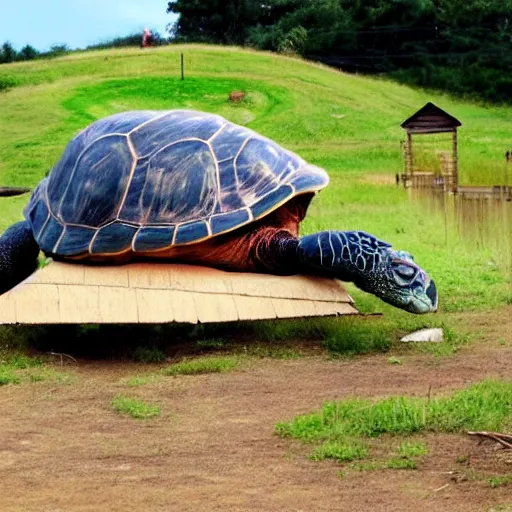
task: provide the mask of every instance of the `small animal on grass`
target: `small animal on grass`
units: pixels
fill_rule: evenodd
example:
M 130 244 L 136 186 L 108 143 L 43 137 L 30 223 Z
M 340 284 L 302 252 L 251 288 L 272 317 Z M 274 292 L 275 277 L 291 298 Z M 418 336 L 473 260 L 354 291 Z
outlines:
M 35 271 L 40 251 L 55 260 L 105 265 L 154 260 L 210 266 L 229 271 L 266 273 L 280 275 L 304 274 L 331 277 L 350 283 L 390 304 L 412 313 L 436 312 L 438 299 L 435 283 L 407 252 L 394 250 L 391 245 L 366 232 L 330 230 L 299 236 L 299 227 L 314 196 L 329 184 L 326 170 L 310 164 L 294 153 L 252 130 L 230 122 L 219 115 L 190 110 L 140 111 L 118 113 L 93 122 L 70 140 L 56 164 L 35 189 L 24 212 L 24 220 L 10 227 L 0 238 L 0 294 L 8 291 Z

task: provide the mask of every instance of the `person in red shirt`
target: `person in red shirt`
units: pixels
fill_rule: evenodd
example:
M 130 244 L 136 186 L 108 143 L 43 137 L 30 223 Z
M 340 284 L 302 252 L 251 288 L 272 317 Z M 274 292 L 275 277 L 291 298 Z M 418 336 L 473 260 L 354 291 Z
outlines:
M 142 47 L 147 47 L 151 45 L 152 40 L 152 36 L 151 31 L 147 28 L 145 28 L 144 31 L 142 41 Z

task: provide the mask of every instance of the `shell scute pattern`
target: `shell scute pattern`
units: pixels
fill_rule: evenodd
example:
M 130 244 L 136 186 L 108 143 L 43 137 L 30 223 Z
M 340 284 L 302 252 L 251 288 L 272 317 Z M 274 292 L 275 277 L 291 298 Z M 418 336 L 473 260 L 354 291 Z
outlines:
M 68 181 L 68 186 L 60 200 L 55 213 L 66 224 L 79 224 L 94 227 L 100 227 L 114 220 L 125 190 L 127 186 L 134 160 L 125 136 L 117 135 L 111 135 L 99 139 L 93 142 L 80 156 Z
M 62 156 L 50 172 L 48 177 L 41 184 L 49 183 L 47 201 L 55 208 L 58 206 L 66 191 L 70 184 L 72 173 L 80 157 L 87 146 L 85 142 L 85 132 L 83 132 L 72 139 L 68 144 Z
M 121 253 L 130 249 L 134 237 L 137 232 L 138 228 L 119 222 L 115 222 L 98 231 L 91 243 L 90 250 L 92 254 L 96 254 Z
M 221 117 L 214 115 L 203 116 L 198 113 L 186 111 L 175 111 L 158 117 L 152 121 L 134 130 L 129 134 L 139 158 L 145 158 L 152 157 L 155 153 L 163 150 L 166 146 L 181 142 L 187 139 L 207 141 L 220 129 L 225 122 Z
M 178 225 L 176 231 L 174 242 L 175 245 L 179 245 L 186 244 L 193 242 L 199 239 L 204 239 L 210 237 L 210 232 L 209 223 L 205 221 L 197 221 L 195 222 L 190 222 Z
M 238 181 L 234 159 L 221 161 L 218 165 L 219 173 L 219 178 L 221 194 L 219 200 L 219 212 L 227 212 L 239 209 L 245 207 L 245 203 L 238 189 Z
M 238 185 L 238 191 L 248 207 L 257 202 L 264 196 L 270 193 L 281 184 L 280 176 L 290 164 L 296 170 L 299 166 L 299 159 L 279 149 L 276 145 L 261 139 L 251 138 L 236 159 L 235 163 Z
M 327 174 L 321 169 L 309 165 L 297 156 L 249 129 L 235 125 L 217 115 L 181 110 L 126 112 L 97 121 L 84 130 L 69 143 L 61 158 L 35 191 L 25 213 L 31 224 L 42 251 L 65 256 L 89 254 L 113 255 L 128 251 L 142 252 L 163 250 L 173 245 L 188 244 L 235 229 L 270 212 L 298 193 L 319 190 L 328 184 Z
M 162 113 L 158 111 L 148 110 L 136 111 L 118 113 L 99 120 L 91 124 L 80 133 L 83 139 L 83 143 L 87 146 L 102 136 L 114 134 L 122 134 L 127 135 L 130 133 L 161 115 Z
M 229 123 L 224 125 L 214 136 L 210 142 L 213 150 L 217 158 L 219 163 L 228 160 L 234 160 L 241 151 L 246 143 L 250 140 L 251 136 L 254 136 L 254 133 L 248 129 L 240 126 Z
M 258 218 L 271 209 L 276 204 L 281 204 L 285 201 L 293 196 L 295 191 L 291 185 L 283 185 L 278 188 L 272 191 L 264 196 L 251 207 L 251 211 L 254 218 Z
M 66 226 L 65 230 L 65 234 L 59 244 L 59 254 L 63 256 L 73 255 L 78 251 L 83 252 L 87 252 L 90 244 L 97 231 L 96 229 L 87 227 L 77 226 Z
M 65 226 L 57 220 L 52 216 L 50 215 L 47 221 L 44 225 L 36 239 L 39 245 L 43 251 L 47 250 L 50 252 L 54 249 L 61 240 L 65 230 Z
M 235 211 L 212 216 L 210 223 L 212 235 L 214 235 L 229 231 L 248 222 L 253 218 L 251 212 L 247 209 L 240 209 Z
M 136 252 L 142 252 L 159 250 L 163 247 L 169 247 L 172 243 L 174 238 L 175 226 L 150 226 L 148 227 L 144 227 L 139 230 L 133 242 L 133 250 Z
M 50 218 L 50 213 L 45 198 L 42 196 L 43 188 L 39 186 L 35 190 L 28 205 L 26 213 L 31 224 L 34 228 L 34 236 L 36 240 Z
M 207 144 L 201 141 L 184 141 L 165 147 L 149 159 L 146 175 L 143 195 L 140 189 L 132 188 L 133 200 L 128 193 L 127 200 L 133 202 L 135 197 L 142 196 L 142 204 L 138 215 L 127 216 L 123 210 L 120 215 L 120 219 L 153 224 L 174 224 L 210 216 L 214 211 L 219 194 L 219 190 L 214 158 Z

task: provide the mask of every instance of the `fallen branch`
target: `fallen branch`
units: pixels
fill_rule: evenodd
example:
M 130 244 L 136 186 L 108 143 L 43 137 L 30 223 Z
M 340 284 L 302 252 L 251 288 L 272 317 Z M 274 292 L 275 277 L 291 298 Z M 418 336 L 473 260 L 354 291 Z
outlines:
M 63 364 L 63 359 L 64 357 L 68 358 L 78 364 L 77 360 L 75 358 L 70 355 L 64 353 L 48 352 L 49 355 L 57 357 L 60 357 L 61 363 L 61 367 Z
M 512 435 L 505 434 L 494 432 L 490 432 L 482 431 L 476 432 L 468 431 L 467 434 L 469 435 L 478 436 L 482 438 L 487 438 L 499 443 L 504 447 L 508 449 L 512 449 Z

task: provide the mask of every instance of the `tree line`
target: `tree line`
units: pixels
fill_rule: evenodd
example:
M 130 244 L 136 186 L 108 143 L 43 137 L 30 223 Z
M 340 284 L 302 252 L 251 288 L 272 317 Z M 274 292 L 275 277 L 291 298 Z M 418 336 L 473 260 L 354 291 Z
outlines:
M 32 60 L 38 57 L 39 53 L 33 46 L 29 45 L 24 46 L 20 51 L 17 51 L 9 41 L 5 41 L 0 48 L 0 64 L 4 63 L 8 63 L 17 61 L 28 60 Z
M 450 90 L 455 93 L 471 96 L 477 95 L 493 101 L 510 101 L 512 97 L 512 79 L 509 75 L 512 68 L 512 0 L 174 0 L 167 3 L 167 12 L 177 14 L 177 20 L 170 28 L 173 39 L 180 42 L 201 42 L 247 46 L 272 51 L 294 53 L 335 66 L 346 71 L 386 74 L 406 82 L 428 87 Z
M 46 51 L 39 51 L 33 46 L 28 44 L 19 50 L 14 47 L 11 42 L 7 41 L 0 46 L 0 64 L 44 58 L 52 58 L 72 51 L 67 44 L 56 44 Z M 126 47 L 133 46 L 141 46 L 142 34 L 137 32 L 107 40 L 87 46 L 84 50 L 91 50 Z M 158 31 L 154 30 L 152 33 L 152 44 L 156 46 L 170 42 L 165 38 Z
M 165 44 L 171 42 L 199 42 L 247 46 L 264 50 L 296 54 L 334 66 L 345 71 L 386 75 L 411 84 L 445 90 L 465 96 L 476 96 L 494 101 L 512 101 L 512 0 L 172 0 L 167 2 L 167 13 L 178 14 L 177 21 L 169 26 L 170 37 L 166 38 L 153 30 L 154 44 Z M 7 40 L 0 47 L 0 63 L 55 57 L 71 50 L 64 44 L 55 45 L 46 52 L 40 52 L 29 44 L 17 51 Z M 140 45 L 142 34 L 135 33 L 89 46 L 85 49 L 98 49 Z

